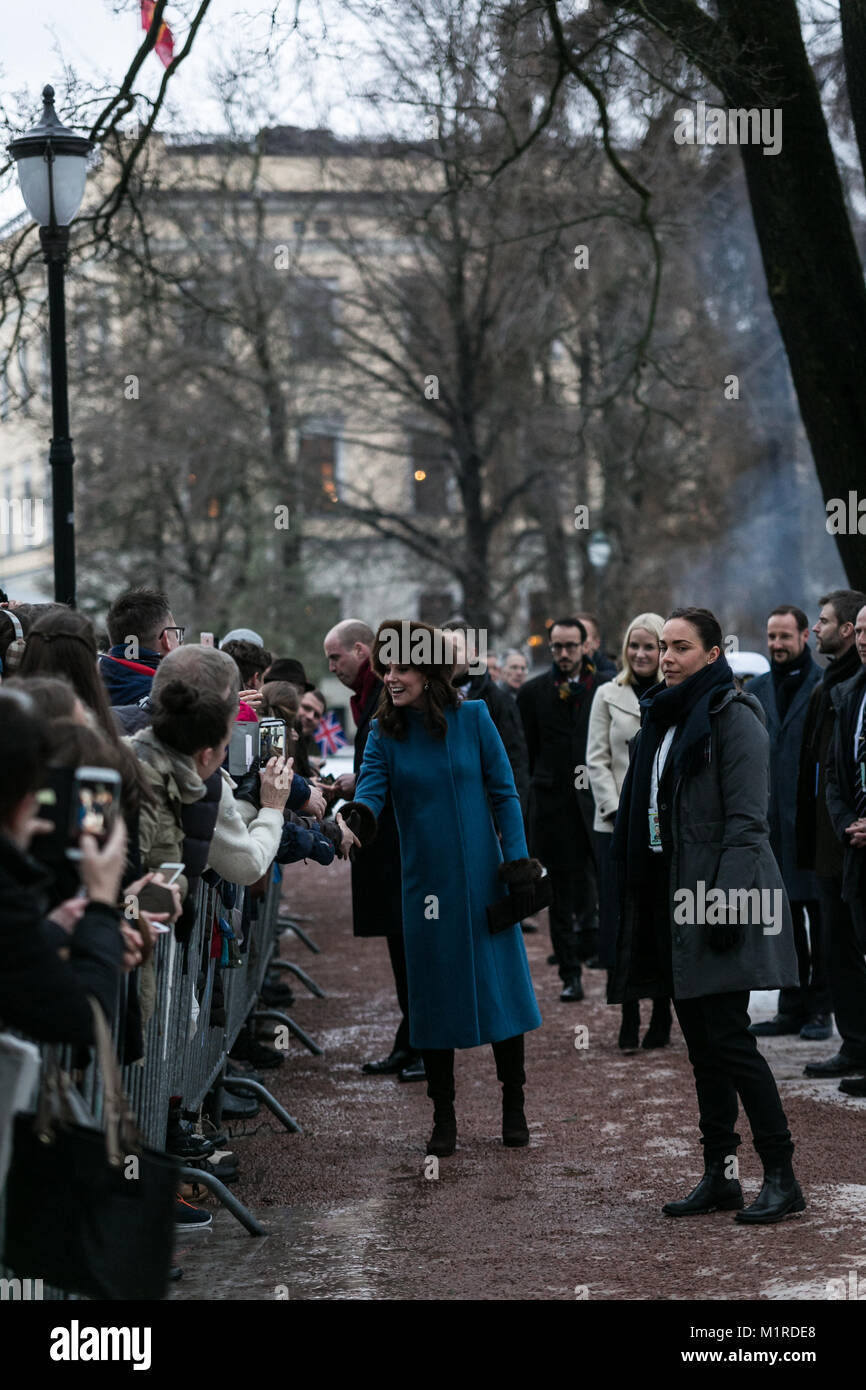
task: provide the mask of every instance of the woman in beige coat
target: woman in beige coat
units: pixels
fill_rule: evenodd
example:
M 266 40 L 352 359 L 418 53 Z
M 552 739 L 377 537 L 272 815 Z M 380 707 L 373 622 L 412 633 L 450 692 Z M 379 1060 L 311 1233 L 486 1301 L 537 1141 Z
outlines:
M 618 919 L 617 877 L 609 855 L 621 790 L 629 763 L 629 743 L 641 726 L 639 699 L 661 679 L 659 668 L 659 644 L 664 620 L 656 613 L 643 613 L 634 618 L 627 628 L 622 647 L 622 669 L 616 679 L 597 688 L 590 714 L 587 748 L 587 766 L 595 804 L 594 831 L 599 887 L 599 958 L 610 974 L 614 969 Z M 670 999 L 654 998 L 651 1022 L 642 1044 L 644 1048 L 664 1046 L 669 1041 L 671 1026 Z M 638 1049 L 641 1008 L 637 1000 L 623 1003 L 619 1045 L 624 1052 Z

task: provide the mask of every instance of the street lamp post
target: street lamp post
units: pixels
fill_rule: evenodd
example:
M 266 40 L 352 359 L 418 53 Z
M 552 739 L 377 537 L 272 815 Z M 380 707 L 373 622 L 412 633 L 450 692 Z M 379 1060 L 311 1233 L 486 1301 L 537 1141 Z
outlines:
M 84 193 L 87 158 L 93 147 L 91 141 L 75 134 L 60 123 L 54 108 L 54 88 L 44 87 L 42 122 L 7 146 L 16 163 L 21 191 L 29 212 L 40 226 L 40 239 L 47 267 L 52 397 L 52 435 L 48 457 L 52 475 L 52 503 L 55 601 L 75 607 L 76 597 L 73 474 L 74 457 L 69 429 L 64 276 L 69 240 L 69 226 L 80 208 Z

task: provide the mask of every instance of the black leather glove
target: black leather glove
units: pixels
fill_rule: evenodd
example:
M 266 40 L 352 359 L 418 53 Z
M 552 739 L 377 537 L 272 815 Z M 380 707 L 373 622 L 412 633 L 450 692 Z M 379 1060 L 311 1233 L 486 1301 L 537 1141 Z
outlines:
M 365 803 L 352 801 L 340 806 L 339 811 L 349 830 L 359 839 L 362 848 L 367 846 L 375 839 L 377 831 L 377 819 L 373 812 Z
M 529 916 L 533 910 L 534 885 L 543 875 L 543 866 L 537 859 L 527 858 L 505 862 L 499 866 L 498 878 L 508 886 L 510 896 L 521 918 Z

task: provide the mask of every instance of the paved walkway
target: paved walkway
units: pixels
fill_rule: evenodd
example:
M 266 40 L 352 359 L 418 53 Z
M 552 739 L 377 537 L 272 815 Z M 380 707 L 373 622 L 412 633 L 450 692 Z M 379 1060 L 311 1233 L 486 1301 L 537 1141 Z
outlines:
M 432 1120 L 424 1086 L 361 1076 L 360 1062 L 388 1053 L 397 1019 L 385 942 L 352 939 L 346 865 L 324 869 L 312 864 L 289 870 L 293 909 L 312 918 L 308 929 L 323 951 L 315 957 L 291 935 L 282 937 L 282 954 L 308 970 L 329 995 L 320 1001 L 298 986 L 291 1014 L 326 1050 L 316 1059 L 293 1042 L 285 1064 L 264 1079 L 304 1128 L 303 1136 L 286 1135 L 264 1111 L 236 1143 L 243 1174 L 234 1189 L 270 1231 L 265 1239 L 253 1239 L 222 1209 L 210 1229 L 185 1237 L 178 1257 L 185 1273 L 173 1296 L 188 1299 L 712 1299 L 827 1299 L 829 1280 L 860 1278 L 866 1293 L 866 1103 L 840 1095 L 835 1082 L 813 1083 L 802 1078 L 803 1062 L 832 1053 L 836 1043 L 810 1044 L 787 1038 L 761 1042 L 777 1075 L 797 1148 L 795 1165 L 809 1205 L 805 1214 L 770 1228 L 736 1228 L 729 1213 L 675 1222 L 659 1214 L 663 1201 L 689 1191 L 702 1170 L 693 1082 L 680 1032 L 663 1051 L 623 1056 L 616 1047 L 620 1010 L 604 1005 L 602 972 L 585 972 L 587 999 L 580 1005 L 560 1005 L 557 973 L 545 964 L 550 942 L 546 930 L 525 938 L 545 1024 L 527 1039 L 527 1114 L 533 1139 L 529 1150 L 505 1151 L 499 1137 L 499 1098 L 490 1048 L 457 1054 L 458 1152 L 440 1163 L 438 1180 L 425 1177 L 425 1144 Z M 749 1141 L 739 1151 L 746 1200 L 760 1187 L 760 1165 Z M 770 1014 L 773 996 L 755 997 L 756 1017 Z M 585 1025 L 587 1047 L 575 1048 L 575 1025 Z

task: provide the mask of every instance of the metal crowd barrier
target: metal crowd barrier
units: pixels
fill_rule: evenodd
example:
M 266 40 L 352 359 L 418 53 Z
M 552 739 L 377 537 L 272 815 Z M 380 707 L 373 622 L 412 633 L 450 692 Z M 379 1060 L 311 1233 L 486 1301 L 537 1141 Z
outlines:
M 171 1097 L 181 1096 L 183 1110 L 196 1111 L 213 1088 L 254 1096 L 263 1101 L 288 1131 L 302 1133 L 301 1127 L 261 1084 L 246 1079 L 224 1077 L 228 1055 L 249 1017 L 275 1019 L 317 1056 L 323 1051 L 287 1014 L 271 1009 L 253 1011 L 275 951 L 280 897 L 280 874 L 274 865 L 268 871 L 266 892 L 254 898 L 248 889 L 221 882 L 213 886 L 201 881 L 197 890 L 194 925 L 186 944 L 179 943 L 174 932 L 161 934 L 154 949 L 156 1000 L 153 1014 L 146 1024 L 143 1059 L 123 1067 L 124 1088 L 144 1143 L 158 1150 L 164 1148 Z M 258 1222 L 218 1179 L 201 1169 L 180 1168 L 181 1179 L 206 1185 L 253 1235 L 265 1234 Z M 92 1116 L 99 1122 L 102 1115 L 102 1094 L 96 1067 L 91 1063 L 75 1083 Z M 234 963 L 222 966 L 213 948 L 216 941 L 222 947 L 221 919 L 233 931 L 236 947 Z M 211 1022 L 217 970 L 221 973 L 224 1021 Z M 320 997 L 324 994 L 296 967 L 281 962 Z M 63 1048 L 60 1065 L 71 1072 L 74 1052 Z M 44 1298 L 66 1298 L 65 1293 L 45 1287 Z M 0 1238 L 3 1230 L 3 1204 L 0 1192 Z M 14 1277 L 0 1262 L 0 1277 Z

